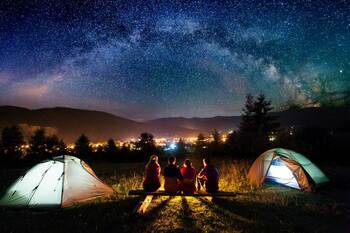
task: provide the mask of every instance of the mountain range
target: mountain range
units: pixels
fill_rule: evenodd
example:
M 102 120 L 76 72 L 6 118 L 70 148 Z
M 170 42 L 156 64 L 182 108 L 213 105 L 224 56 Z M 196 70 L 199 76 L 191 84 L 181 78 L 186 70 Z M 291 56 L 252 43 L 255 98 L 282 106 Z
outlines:
M 141 122 L 128 119 L 104 112 L 60 107 L 36 109 L 30 109 L 12 106 L 0 106 L 0 128 L 10 125 L 20 125 L 22 129 L 25 129 L 25 134 L 28 138 L 32 132 L 39 127 L 43 127 L 56 134 L 68 143 L 74 142 L 78 136 L 84 133 L 93 141 L 104 141 L 110 138 L 119 139 L 125 139 L 136 138 L 143 132 L 149 132 L 158 137 L 184 137 L 195 136 L 199 133 L 209 134 L 215 129 L 226 132 L 238 128 L 241 116 L 219 116 L 208 118 L 163 118 Z M 350 107 L 332 107 L 330 108 L 306 108 L 270 113 L 277 116 L 282 126 L 292 126 L 296 127 L 317 126 L 327 128 L 338 128 L 349 124 L 350 118 Z

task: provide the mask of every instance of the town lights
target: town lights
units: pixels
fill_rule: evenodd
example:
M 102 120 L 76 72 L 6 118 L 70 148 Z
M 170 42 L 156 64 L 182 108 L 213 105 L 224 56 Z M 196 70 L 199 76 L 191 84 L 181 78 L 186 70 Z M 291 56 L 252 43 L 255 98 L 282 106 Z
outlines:
M 272 133 L 268 136 L 268 140 L 271 142 L 272 142 L 276 141 L 277 137 L 274 133 Z
M 222 143 L 223 142 L 226 142 L 227 140 L 227 135 L 225 134 L 223 134 L 221 138 Z
M 177 148 L 175 147 L 177 147 L 175 143 L 171 143 L 169 146 L 170 149 L 173 150 Z

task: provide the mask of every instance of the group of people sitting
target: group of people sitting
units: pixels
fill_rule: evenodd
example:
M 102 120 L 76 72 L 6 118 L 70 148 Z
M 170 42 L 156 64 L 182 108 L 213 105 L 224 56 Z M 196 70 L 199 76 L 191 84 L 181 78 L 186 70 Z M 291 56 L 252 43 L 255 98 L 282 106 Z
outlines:
M 185 159 L 183 166 L 181 169 L 176 165 L 176 158 L 172 156 L 168 158 L 168 165 L 164 169 L 164 188 L 165 192 L 173 193 L 177 193 L 182 192 L 185 194 L 193 194 L 197 190 L 198 192 L 202 188 L 208 192 L 213 193 L 217 192 L 219 188 L 218 186 L 219 174 L 216 168 L 212 165 L 210 160 L 207 158 L 203 159 L 203 169 L 197 174 L 195 169 L 189 159 Z M 155 192 L 161 187 L 160 180 L 161 168 L 158 162 L 158 158 L 156 155 L 152 155 L 146 167 L 145 174 L 145 179 L 143 183 L 143 187 L 145 191 L 150 192 Z

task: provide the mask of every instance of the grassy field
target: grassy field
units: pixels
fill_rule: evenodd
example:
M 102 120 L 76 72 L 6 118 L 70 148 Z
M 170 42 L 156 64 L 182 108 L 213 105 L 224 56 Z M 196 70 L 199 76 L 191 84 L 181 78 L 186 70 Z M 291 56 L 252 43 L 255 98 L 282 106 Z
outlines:
M 237 162 L 229 160 L 221 161 L 215 161 L 220 171 L 220 189 L 227 191 L 238 191 L 244 194 L 233 198 L 224 198 L 212 200 L 205 198 L 181 197 L 160 197 L 152 202 L 144 216 L 132 216 L 131 212 L 140 200 L 140 197 L 126 196 L 127 192 L 131 189 L 140 189 L 143 177 L 143 164 L 108 164 L 104 163 L 90 164 L 100 178 L 113 187 L 118 194 L 112 197 L 65 209 L 45 211 L 23 209 L 19 210 L 0 209 L 0 232 L 217 232 L 350 232 L 349 215 L 350 183 L 347 177 L 349 169 L 341 173 L 346 168 L 338 168 L 326 169 L 326 173 L 333 181 L 332 185 L 312 194 L 273 185 L 266 185 L 261 189 L 255 189 L 246 182 L 246 174 L 249 167 L 249 162 Z M 3 189 L 17 176 L 20 171 L 13 170 L 0 172 L 0 188 Z M 200 162 L 195 160 L 195 167 L 200 168 Z

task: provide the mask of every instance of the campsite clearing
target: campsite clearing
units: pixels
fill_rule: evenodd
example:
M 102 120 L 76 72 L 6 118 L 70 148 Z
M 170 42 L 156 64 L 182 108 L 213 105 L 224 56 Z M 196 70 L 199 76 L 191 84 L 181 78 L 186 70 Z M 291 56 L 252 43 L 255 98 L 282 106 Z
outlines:
M 91 203 L 74 206 L 69 208 L 46 211 L 25 209 L 21 210 L 1 209 L 0 214 L 2 221 L 0 225 L 0 232 L 65 232 L 69 231 L 80 232 L 109 232 L 113 231 L 122 232 L 226 232 L 345 232 L 349 229 L 350 181 L 346 177 L 341 175 L 350 172 L 350 167 L 321 167 L 328 177 L 333 181 L 331 185 L 315 193 L 303 192 L 293 189 L 269 184 L 265 185 L 260 190 L 256 190 L 245 183 L 245 176 L 249 167 L 249 162 L 217 161 L 221 174 L 220 187 L 227 192 L 249 192 L 249 195 L 241 195 L 231 198 L 219 198 L 213 203 L 205 197 L 159 197 L 153 200 L 142 217 L 135 218 L 130 214 L 133 209 L 142 198 L 128 195 L 116 195 L 108 199 L 97 200 Z M 125 193 L 133 189 L 140 189 L 143 175 L 144 164 L 120 164 L 92 163 L 91 166 L 98 176 L 106 183 L 110 185 L 119 193 Z M 0 171 L 0 178 L 1 190 L 14 181 L 21 171 L 14 170 Z M 199 168 L 199 162 L 193 165 Z M 338 180 L 333 180 L 338 176 Z

